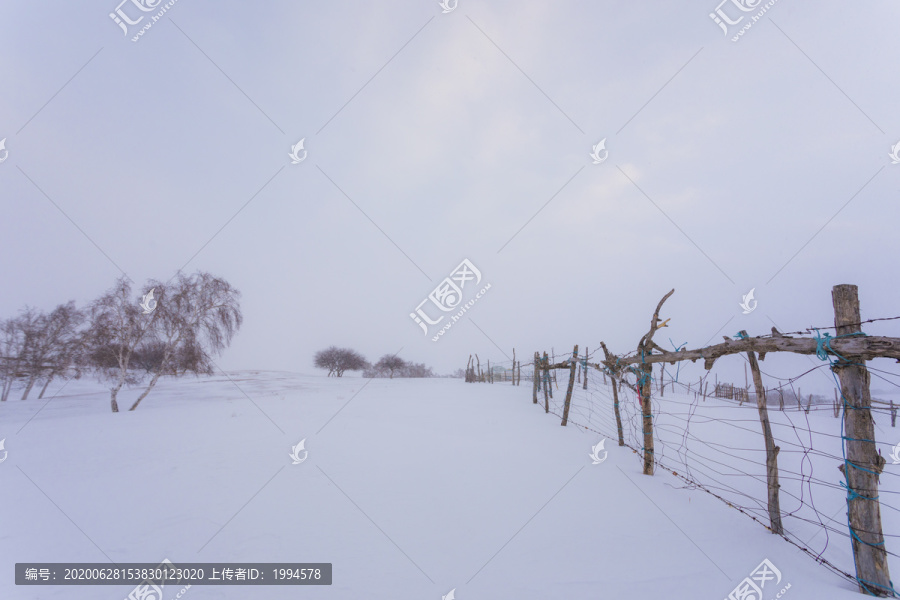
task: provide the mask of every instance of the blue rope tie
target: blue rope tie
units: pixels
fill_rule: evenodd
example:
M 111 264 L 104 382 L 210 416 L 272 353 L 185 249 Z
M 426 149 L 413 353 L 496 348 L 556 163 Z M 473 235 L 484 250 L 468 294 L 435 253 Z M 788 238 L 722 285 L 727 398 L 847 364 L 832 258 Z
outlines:
M 846 456 L 846 441 L 848 440 L 874 443 L 874 440 L 859 439 L 849 437 L 844 434 L 844 419 L 841 423 L 842 455 L 845 467 L 844 472 L 845 481 L 840 482 L 841 486 L 847 490 L 847 502 L 848 506 L 847 523 L 851 538 L 860 543 L 872 547 L 881 547 L 886 542 L 872 543 L 862 540 L 852 526 L 849 517 L 849 505 L 851 501 L 856 499 L 876 501 L 879 496 L 870 497 L 860 494 L 849 486 L 849 470 L 847 466 L 878 476 L 879 474 L 872 470 L 864 468 L 849 461 Z M 850 405 L 846 397 L 834 371 L 835 361 L 832 356 L 838 357 L 843 365 L 859 364 L 850 362 L 831 347 L 831 340 L 859 335 L 866 336 L 865 332 L 855 332 L 832 337 L 827 331 L 823 336 L 816 328 L 816 356 L 821 360 L 828 360 L 836 386 L 841 392 L 841 399 L 844 410 L 851 409 L 861 409 L 866 407 L 855 407 Z M 878 588 L 891 591 L 891 597 L 897 597 L 898 593 L 893 586 L 893 582 L 889 580 L 889 587 L 862 579 L 857 571 L 855 578 L 857 582 L 867 595 L 876 596 L 868 588 Z M 856 547 L 852 545 L 854 556 L 854 564 L 856 561 Z
M 673 341 L 669 337 L 669 340 L 676 352 L 684 350 L 685 345 L 686 346 L 687 342 L 685 342 L 680 346 L 676 347 Z M 677 367 L 675 381 L 678 382 L 678 377 L 680 373 L 680 367 L 681 361 L 676 363 Z

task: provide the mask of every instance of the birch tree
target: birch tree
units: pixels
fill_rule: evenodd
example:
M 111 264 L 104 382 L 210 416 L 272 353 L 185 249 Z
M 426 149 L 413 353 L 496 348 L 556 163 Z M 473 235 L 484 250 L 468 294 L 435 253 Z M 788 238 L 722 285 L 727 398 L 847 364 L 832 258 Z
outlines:
M 23 358 L 25 339 L 19 319 L 13 318 L 0 322 L 0 379 L 3 383 L 0 387 L 0 401 L 7 401 L 13 384 L 19 373 L 19 365 Z
M 162 375 L 192 372 L 196 374 L 212 374 L 212 357 L 219 354 L 228 347 L 241 325 L 243 319 L 239 304 L 240 292 L 223 279 L 204 272 L 199 272 L 189 276 L 180 273 L 169 283 L 151 282 L 147 285 L 158 293 L 158 300 L 153 328 L 146 342 L 148 349 L 154 349 L 157 354 L 156 363 L 149 383 L 129 410 L 133 411 L 152 390 Z
M 118 393 L 125 384 L 134 384 L 141 381 L 142 375 L 133 369 L 132 360 L 136 350 L 148 338 L 154 327 L 158 314 L 155 310 L 146 315 L 141 308 L 138 299 L 132 296 L 131 282 L 126 276 L 120 276 L 112 288 L 92 302 L 88 310 L 90 323 L 87 337 L 89 360 L 99 378 L 110 382 L 110 402 L 112 412 L 119 412 L 117 400 Z
M 28 339 L 25 350 L 23 368 L 28 377 L 22 400 L 26 400 L 36 382 L 43 380 L 44 384 L 39 397 L 42 398 L 49 384 L 55 377 L 65 374 L 69 369 L 80 346 L 81 338 L 79 327 L 84 318 L 83 313 L 76 308 L 74 300 L 56 307 L 49 315 L 39 312 L 31 314 L 27 321 L 25 334 Z

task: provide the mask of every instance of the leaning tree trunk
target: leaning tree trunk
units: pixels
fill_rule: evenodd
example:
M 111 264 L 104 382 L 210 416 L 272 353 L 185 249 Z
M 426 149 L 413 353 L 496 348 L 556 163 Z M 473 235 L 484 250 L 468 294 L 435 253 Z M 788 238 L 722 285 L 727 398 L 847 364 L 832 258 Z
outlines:
M 47 380 L 43 386 L 39 395 L 39 399 L 42 399 L 50 383 L 53 379 L 55 375 L 52 375 L 48 376 Z
M 162 369 L 161 369 L 156 373 L 154 375 L 147 387 L 142 393 L 136 400 L 130 408 L 129 411 L 134 411 L 145 397 L 146 397 L 155 386 L 159 378 L 160 378 Z M 163 363 L 164 365 L 166 361 L 164 359 Z
M 22 396 L 21 400 L 26 400 L 32 389 L 38 377 L 33 376 L 29 378 L 26 386 Z

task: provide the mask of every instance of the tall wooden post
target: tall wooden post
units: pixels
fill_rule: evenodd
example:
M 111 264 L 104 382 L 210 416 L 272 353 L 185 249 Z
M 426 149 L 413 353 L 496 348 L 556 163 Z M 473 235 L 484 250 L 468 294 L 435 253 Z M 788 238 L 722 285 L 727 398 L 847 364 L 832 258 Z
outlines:
M 654 448 L 652 414 L 651 396 L 652 368 L 652 364 L 641 364 L 638 370 L 641 374 L 638 384 L 640 395 L 640 400 L 642 415 L 641 424 L 642 422 L 643 456 L 643 474 L 651 476 L 654 472 Z
M 576 344 L 573 351 L 570 367 L 570 373 L 565 400 L 561 425 L 565 426 L 567 425 L 568 417 L 573 389 L 574 388 L 578 354 L 578 345 Z
M 536 351 L 534 354 L 534 362 L 533 385 L 533 403 L 537 405 L 538 399 L 538 393 L 540 377 L 539 362 L 540 361 L 538 352 Z
M 777 456 L 781 448 L 775 445 L 768 416 L 765 392 L 756 355 L 752 350 L 747 352 L 748 359 L 753 378 L 757 399 L 758 410 L 764 437 L 766 452 L 766 460 L 768 503 L 768 510 L 770 521 L 770 528 L 772 532 L 779 535 L 783 534 L 783 528 L 780 511 L 778 470 Z M 748 337 L 746 331 L 741 331 L 742 337 Z
M 613 395 L 613 404 L 617 427 L 618 441 L 618 446 L 624 446 L 623 427 L 619 407 L 618 391 L 619 383 L 616 378 L 620 376 L 619 371 L 613 370 L 615 368 L 612 362 L 613 357 L 608 350 L 604 342 L 601 341 L 601 348 L 604 353 L 606 365 L 610 370 L 610 379 Z M 604 374 L 604 382 L 605 380 L 605 372 Z
M 555 368 L 551 374 L 552 382 L 556 385 L 557 383 L 556 372 Z M 555 364 L 555 352 L 553 348 L 551 346 L 551 364 Z M 552 396 L 552 389 L 551 391 L 551 398 Z M 558 390 L 558 386 L 557 384 L 557 388 Z
M 588 372 L 587 363 L 589 354 L 587 346 L 585 349 L 583 367 L 583 389 L 587 391 L 588 385 Z
M 643 475 L 653 475 L 655 468 L 653 429 L 651 395 L 652 371 L 652 363 L 642 363 L 638 366 L 638 371 L 641 375 L 638 384 L 642 414 L 643 454 Z M 651 340 L 657 329 L 666 326 L 666 322 L 660 323 L 659 314 L 664 303 L 674 292 L 674 288 L 660 300 L 652 317 L 649 331 L 641 339 L 637 348 L 638 356 L 650 355 L 654 349 L 662 349 Z
M 549 407 L 548 390 L 552 396 L 552 390 L 550 390 L 549 374 L 549 370 L 547 369 L 548 361 L 548 357 L 546 352 L 544 352 L 542 361 L 543 365 L 542 373 L 543 387 L 545 403 L 545 413 L 549 413 Z
M 664 362 L 661 366 L 661 371 L 659 383 L 659 387 L 660 397 L 664 397 L 665 381 L 664 382 L 665 372 L 665 365 Z
M 512 369 L 512 385 L 515 385 L 515 371 L 516 365 L 515 352 L 515 348 L 513 348 Z
M 832 369 L 840 379 L 842 399 L 844 403 L 844 425 L 845 459 L 841 469 L 847 481 L 848 493 L 848 511 L 851 540 L 860 592 L 878 596 L 893 595 L 890 579 L 878 497 L 878 477 L 886 461 L 876 450 L 874 424 L 871 412 L 870 377 L 863 358 L 845 355 L 833 363 Z M 832 296 L 835 315 L 836 336 L 844 336 L 862 332 L 857 285 L 842 284 L 833 287 Z

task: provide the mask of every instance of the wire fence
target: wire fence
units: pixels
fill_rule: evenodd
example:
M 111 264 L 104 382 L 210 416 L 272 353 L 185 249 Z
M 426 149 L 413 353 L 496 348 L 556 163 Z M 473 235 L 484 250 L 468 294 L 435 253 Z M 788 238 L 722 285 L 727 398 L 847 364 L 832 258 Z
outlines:
M 654 454 L 656 465 L 678 478 L 678 488 L 703 490 L 768 528 L 766 452 L 755 395 L 752 391 L 744 402 L 703 395 L 711 372 L 688 383 L 676 380 L 679 369 L 664 384 L 664 393 L 660 394 L 660 382 L 655 380 L 651 398 L 654 429 Z M 847 490 L 839 467 L 845 464 L 842 443 L 842 419 L 835 417 L 834 405 L 829 402 L 784 405 L 773 399 L 782 392 L 800 400 L 799 384 L 815 385 L 804 380 L 820 369 L 828 369 L 828 362 L 790 378 L 778 378 L 766 373 L 767 381 L 778 383 L 767 392 L 770 422 L 778 453 L 779 490 L 785 539 L 837 574 L 855 582 L 854 561 L 847 518 Z M 642 461 L 642 415 L 635 374 L 628 374 L 619 383 L 597 370 L 583 366 L 593 358 L 579 354 L 576 378 L 587 377 L 586 390 L 583 381 L 574 386 L 568 412 L 568 423 L 613 440 L 618 440 L 612 385 L 617 385 L 624 444 L 635 452 L 635 461 Z M 888 460 L 880 477 L 879 496 L 886 550 L 895 573 L 900 567 L 900 449 L 900 430 L 892 428 L 894 408 L 889 403 L 875 404 L 870 412 L 874 421 L 878 451 Z M 555 383 L 546 371 L 540 370 L 539 406 L 544 407 L 544 379 L 550 387 L 549 412 L 562 419 L 568 378 L 567 369 L 560 369 Z M 872 378 L 900 391 L 900 373 L 869 367 Z M 531 391 L 534 375 L 533 363 L 521 361 L 521 384 Z M 496 383 L 502 379 L 495 374 L 512 372 L 512 361 L 492 363 Z M 572 352 L 555 355 L 557 364 L 572 358 Z

